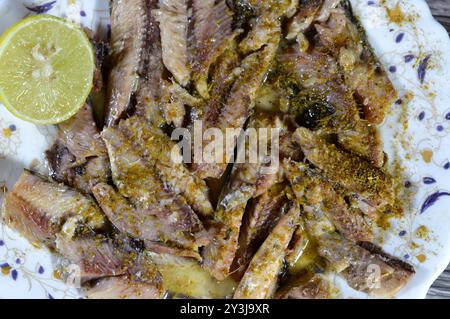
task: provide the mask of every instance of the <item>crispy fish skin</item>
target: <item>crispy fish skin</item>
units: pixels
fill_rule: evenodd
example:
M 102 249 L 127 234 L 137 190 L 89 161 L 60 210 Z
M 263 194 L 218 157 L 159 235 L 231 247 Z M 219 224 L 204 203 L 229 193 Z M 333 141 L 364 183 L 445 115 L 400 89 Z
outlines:
M 323 175 L 329 180 L 342 186 L 349 192 L 358 194 L 367 200 L 373 207 L 381 207 L 394 203 L 393 178 L 381 170 L 373 167 L 370 163 L 356 156 L 340 150 L 335 146 L 326 142 L 316 133 L 304 128 L 299 128 L 295 134 L 296 141 L 300 144 L 305 155 L 308 160 L 322 171 Z
M 154 12 L 155 19 L 159 22 L 159 26 L 161 34 L 162 51 L 162 55 L 165 66 L 172 74 L 179 84 L 186 87 L 189 83 L 191 78 L 191 69 L 189 64 L 188 49 L 188 27 L 190 16 L 188 5 L 186 0 L 160 0 L 158 10 Z
M 380 64 L 376 59 L 367 40 L 362 27 L 358 26 L 355 19 L 352 15 L 350 4 L 348 4 L 332 11 L 328 20 L 320 24 L 315 25 L 319 35 L 321 43 L 335 56 L 341 67 L 346 83 L 356 94 L 364 109 L 365 119 L 371 123 L 378 124 L 382 123 L 390 107 L 397 98 L 397 94 L 392 83 Z
M 38 244 L 43 243 L 49 247 L 53 247 L 56 236 L 60 231 L 66 232 L 68 236 L 72 236 L 77 225 L 82 224 L 91 229 L 99 229 L 103 227 L 105 223 L 105 219 L 100 209 L 92 199 L 68 187 L 52 183 L 26 170 L 20 178 L 14 187 L 11 192 L 7 193 L 4 200 L 2 210 L 2 218 L 3 222 L 23 235 L 33 243 Z M 70 221 L 74 226 L 73 228 L 67 227 L 63 229 L 64 224 Z
M 299 221 L 300 209 L 298 205 L 294 205 L 287 214 L 283 216 L 253 258 L 234 295 L 233 299 L 262 299 L 271 298 L 276 288 L 279 274 L 282 268 L 287 248 Z
M 131 0 L 127 1 L 119 0 L 112 1 L 111 18 L 111 39 L 112 53 L 111 58 L 113 66 L 109 73 L 107 94 L 106 101 L 106 126 L 115 126 L 123 116 L 131 104 L 132 98 L 138 87 L 139 77 L 142 72 L 143 64 L 143 59 L 147 28 L 149 20 L 147 5 L 147 0 Z

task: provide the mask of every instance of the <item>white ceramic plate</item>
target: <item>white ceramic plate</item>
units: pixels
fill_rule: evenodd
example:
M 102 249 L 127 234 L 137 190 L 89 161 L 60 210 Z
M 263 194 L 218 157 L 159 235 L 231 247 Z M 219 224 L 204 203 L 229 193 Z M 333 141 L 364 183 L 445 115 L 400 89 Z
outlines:
M 392 108 L 391 113 L 382 127 L 382 131 L 385 147 L 392 161 L 397 160 L 401 164 L 405 183 L 411 196 L 403 219 L 395 221 L 384 237 L 384 249 L 416 266 L 417 273 L 413 280 L 398 294 L 398 298 L 424 298 L 430 286 L 450 262 L 450 71 L 450 42 L 447 32 L 433 18 L 424 0 L 352 0 L 354 12 L 360 19 L 366 29 L 370 43 L 395 84 L 401 98 Z M 80 293 L 54 278 L 51 254 L 44 249 L 36 249 L 14 232 L 0 223 L 0 298 L 78 298 Z M 0 189 L 6 190 L 13 186 L 24 167 L 45 172 L 43 153 L 53 141 L 54 127 L 35 126 L 15 118 L 0 105 Z M 28 15 L 44 12 L 68 18 L 103 34 L 107 31 L 108 17 L 108 0 L 74 0 L 34 1 L 0 0 L 0 33 L 16 21 Z M 352 291 L 340 278 L 333 278 L 343 297 L 367 297 L 363 294 Z

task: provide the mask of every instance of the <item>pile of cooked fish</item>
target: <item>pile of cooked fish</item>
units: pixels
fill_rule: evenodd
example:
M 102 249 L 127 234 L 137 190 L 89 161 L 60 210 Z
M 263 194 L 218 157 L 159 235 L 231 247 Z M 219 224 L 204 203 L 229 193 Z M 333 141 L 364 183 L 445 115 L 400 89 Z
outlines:
M 97 44 L 98 50 L 94 92 L 106 91 L 106 101 L 103 115 L 89 103 L 74 117 L 58 126 L 58 139 L 46 153 L 51 176 L 43 176 L 27 170 L 6 196 L 3 205 L 3 221 L 34 243 L 46 246 L 60 256 L 58 270 L 63 278 L 70 265 L 76 265 L 82 290 L 88 298 L 282 298 L 315 299 L 336 297 L 332 276 L 340 276 L 353 289 L 378 297 L 392 297 L 407 284 L 415 272 L 412 266 L 382 251 L 377 244 L 375 231 L 380 223 L 397 210 L 399 201 L 396 178 L 389 171 L 378 130 L 397 94 L 387 75 L 373 53 L 348 1 L 321 0 L 111 0 L 111 39 L 108 45 Z M 268 163 L 174 163 L 172 153 L 182 152 L 170 135 L 177 127 L 192 130 L 194 121 L 201 121 L 204 129 L 278 128 L 280 132 L 279 169 L 269 174 L 263 172 Z

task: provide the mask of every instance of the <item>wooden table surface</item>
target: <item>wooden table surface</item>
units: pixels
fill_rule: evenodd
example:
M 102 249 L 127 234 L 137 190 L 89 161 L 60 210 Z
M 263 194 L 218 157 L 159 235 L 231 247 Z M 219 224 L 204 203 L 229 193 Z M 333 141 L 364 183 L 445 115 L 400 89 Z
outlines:
M 440 23 L 450 32 L 450 0 L 426 0 L 431 8 L 433 14 Z M 447 269 L 434 284 L 430 290 L 428 294 L 428 298 L 441 298 L 450 299 L 450 264 Z

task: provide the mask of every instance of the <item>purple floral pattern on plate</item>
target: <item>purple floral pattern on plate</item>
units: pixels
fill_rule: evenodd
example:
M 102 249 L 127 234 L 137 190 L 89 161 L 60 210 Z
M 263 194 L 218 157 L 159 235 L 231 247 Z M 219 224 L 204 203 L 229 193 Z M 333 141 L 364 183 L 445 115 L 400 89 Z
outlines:
M 418 67 L 418 72 L 417 70 L 419 81 L 423 84 L 425 81 L 425 79 L 429 62 L 431 57 L 431 54 L 429 54 L 423 59 L 421 61 Z
M 25 4 L 26 9 L 37 14 L 49 13 L 48 12 L 53 8 L 57 1 L 48 1 L 50 2 L 46 2 L 39 5 L 31 6 L 26 6 Z
M 445 196 L 450 196 L 450 193 L 448 192 L 435 192 L 427 197 L 422 206 L 420 210 L 421 215 L 422 214 L 428 209 L 435 204 L 441 198 Z

